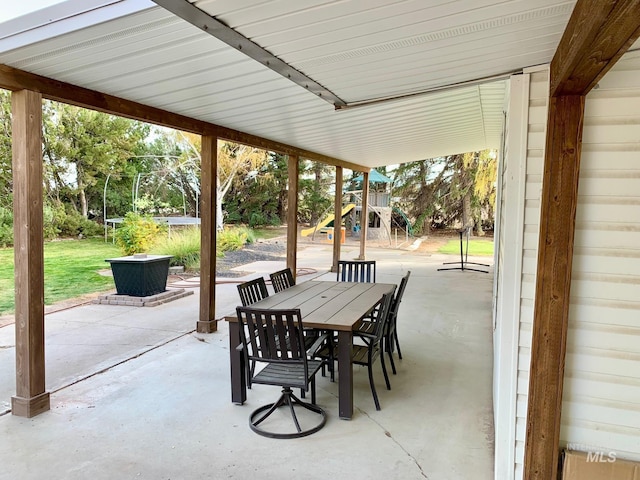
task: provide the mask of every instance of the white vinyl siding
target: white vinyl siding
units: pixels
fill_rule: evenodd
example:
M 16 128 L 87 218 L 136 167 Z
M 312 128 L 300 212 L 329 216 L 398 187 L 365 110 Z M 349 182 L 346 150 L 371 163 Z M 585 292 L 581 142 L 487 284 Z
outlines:
M 625 55 L 587 97 L 586 102 L 571 290 L 561 432 L 561 444 L 577 450 L 615 452 L 617 457 L 640 461 L 640 51 Z
M 496 453 L 495 478 L 500 480 L 521 479 L 523 464 L 533 309 L 538 241 L 539 212 L 548 99 L 549 75 L 548 67 L 537 67 L 511 79 L 507 127 L 505 133 L 505 162 L 502 180 L 503 184 L 499 253 L 496 328 L 496 361 L 499 365 L 495 367 L 496 396 Z
M 516 417 L 515 472 L 514 478 L 520 480 L 523 475 L 524 450 L 526 431 L 527 409 L 533 316 L 539 233 L 540 203 L 546 134 L 549 82 L 549 70 L 545 69 L 531 74 L 529 101 L 529 111 L 524 213 L 524 229 L 522 255 L 522 270 L 520 302 Z

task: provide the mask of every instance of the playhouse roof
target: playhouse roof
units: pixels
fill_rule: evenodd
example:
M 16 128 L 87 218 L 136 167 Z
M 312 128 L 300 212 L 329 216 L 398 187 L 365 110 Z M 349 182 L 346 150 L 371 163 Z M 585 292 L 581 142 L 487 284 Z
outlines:
M 369 183 L 392 183 L 392 179 L 380 173 L 377 170 L 373 169 L 369 172 Z M 360 182 L 363 180 L 363 174 L 353 179 Z

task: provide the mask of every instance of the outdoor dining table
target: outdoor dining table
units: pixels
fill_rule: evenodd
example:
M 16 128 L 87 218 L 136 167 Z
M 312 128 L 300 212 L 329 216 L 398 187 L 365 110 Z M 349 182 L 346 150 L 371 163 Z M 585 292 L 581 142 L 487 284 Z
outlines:
M 351 359 L 353 332 L 360 319 L 370 313 L 380 301 L 383 294 L 392 293 L 397 285 L 381 283 L 360 283 L 310 280 L 306 282 L 300 283 L 251 305 L 256 308 L 291 309 L 299 308 L 301 312 L 303 326 L 314 328 L 337 331 L 338 337 L 337 361 L 338 365 L 339 417 L 343 419 L 351 419 L 353 414 L 353 369 Z M 232 403 L 243 404 L 246 399 L 245 359 L 240 350 L 236 348 L 241 342 L 237 316 L 225 317 L 229 324 Z

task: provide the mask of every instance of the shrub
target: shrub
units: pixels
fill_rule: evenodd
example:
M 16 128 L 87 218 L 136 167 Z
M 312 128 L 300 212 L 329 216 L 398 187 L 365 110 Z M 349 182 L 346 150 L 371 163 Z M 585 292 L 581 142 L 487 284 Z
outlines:
M 248 242 L 249 236 L 249 229 L 245 227 L 236 227 L 232 228 L 227 228 L 217 233 L 217 248 L 218 252 L 223 252 L 237 250 L 241 249 Z
M 160 240 L 154 245 L 153 249 L 154 253 L 174 256 L 171 260 L 171 265 L 182 265 L 188 270 L 198 270 L 200 262 L 200 229 L 194 227 L 190 227 L 179 231 L 172 231 L 171 236 Z
M 0 247 L 7 247 L 13 245 L 13 215 L 11 210 L 6 208 L 0 207 Z
M 188 270 L 198 270 L 200 266 L 200 246 L 201 232 L 199 228 L 188 228 L 171 234 L 171 238 L 160 240 L 153 246 L 154 253 L 166 255 L 172 255 L 171 265 L 183 265 Z M 218 257 L 224 257 L 224 252 L 229 251 L 238 250 L 248 243 L 254 242 L 256 238 L 255 232 L 251 229 L 247 227 L 228 227 L 221 231 L 217 232 L 216 239 L 216 251 Z
M 59 236 L 66 237 L 91 237 L 101 235 L 103 231 L 103 227 L 96 222 L 83 217 L 72 205 L 65 205 L 58 202 L 50 203 L 46 202 L 44 206 L 44 235 L 45 239 L 52 239 Z
M 120 227 L 116 229 L 115 236 L 116 243 L 126 255 L 130 255 L 148 251 L 152 246 L 155 241 L 157 236 L 163 229 L 150 216 L 142 216 L 134 212 L 130 212 L 125 215 L 123 222 Z

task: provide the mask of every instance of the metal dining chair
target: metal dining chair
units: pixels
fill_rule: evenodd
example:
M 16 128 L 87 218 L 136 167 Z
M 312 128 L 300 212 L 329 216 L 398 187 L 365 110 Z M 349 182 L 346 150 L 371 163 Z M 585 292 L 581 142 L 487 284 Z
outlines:
M 315 375 L 323 366 L 324 360 L 309 359 L 304 339 L 300 309 L 256 309 L 249 307 L 237 307 L 237 315 L 240 325 L 241 347 L 250 361 L 264 365 L 256 374 L 254 370 L 248 380 L 248 385 L 254 384 L 275 385 L 283 387 L 278 401 L 259 407 L 250 414 L 250 428 L 259 435 L 274 438 L 295 438 L 309 435 L 321 429 L 326 422 L 326 412 L 316 404 Z M 296 432 L 268 429 L 260 425 L 281 407 L 285 407 L 291 414 Z M 301 407 L 319 415 L 319 421 L 312 426 L 303 428 L 296 413 Z M 294 395 L 292 388 L 299 388 L 306 392 L 311 387 L 311 403 L 304 402 Z M 325 340 L 320 337 L 313 348 L 318 348 Z
M 402 359 L 402 355 L 398 339 L 397 330 L 397 317 L 400 304 L 409 278 L 412 271 L 408 271 L 406 275 L 402 278 L 391 305 L 385 333 L 385 350 L 388 354 L 393 374 L 396 374 L 396 369 L 393 357 L 393 353 L 394 347 L 397 348 L 399 359 Z
M 372 260 L 368 261 L 360 260 L 346 261 L 348 260 L 339 260 L 338 262 L 337 281 L 358 282 L 376 282 L 376 261 Z
M 265 281 L 263 277 L 260 277 L 253 280 L 241 283 L 237 287 L 241 300 L 243 306 L 248 306 L 269 296 Z
M 291 286 L 295 285 L 295 280 L 293 276 L 292 272 L 290 268 L 286 268 L 284 269 L 270 274 L 270 279 L 275 292 L 277 293 L 291 287 Z
M 242 306 L 246 307 L 269 296 L 266 283 L 263 277 L 260 277 L 253 280 L 241 283 L 237 287 L 241 300 Z M 246 356 L 246 350 L 245 352 L 246 374 L 249 390 L 250 386 L 249 380 L 255 370 L 255 362 L 249 360 Z
M 366 331 L 354 331 L 354 339 L 351 356 L 353 364 L 367 366 L 370 386 L 376 408 L 376 410 L 380 410 L 380 405 L 373 377 L 373 365 L 379 357 L 387 389 L 391 388 L 383 353 L 384 342 L 386 327 L 393 299 L 393 292 L 382 296 L 378 306 L 374 311 L 372 315 L 371 320 L 367 322 L 370 328 Z M 328 343 L 318 351 L 316 355 L 321 358 L 327 361 L 331 358 L 336 358 L 335 350 L 338 346 L 332 343 Z M 361 340 L 361 344 L 356 343 L 357 338 Z
M 383 351 L 384 343 L 384 336 L 387 322 L 388 322 L 393 293 L 383 295 L 380 304 L 373 317 L 372 323 L 374 327 L 372 332 L 368 333 L 359 333 L 357 337 L 363 340 L 363 345 L 354 344 L 352 348 L 352 363 L 367 366 L 370 385 L 376 408 L 376 410 L 380 410 L 380 405 L 375 386 L 373 375 L 373 364 L 379 356 L 387 389 L 391 389 L 390 383 L 386 368 Z

